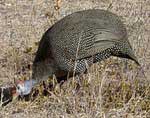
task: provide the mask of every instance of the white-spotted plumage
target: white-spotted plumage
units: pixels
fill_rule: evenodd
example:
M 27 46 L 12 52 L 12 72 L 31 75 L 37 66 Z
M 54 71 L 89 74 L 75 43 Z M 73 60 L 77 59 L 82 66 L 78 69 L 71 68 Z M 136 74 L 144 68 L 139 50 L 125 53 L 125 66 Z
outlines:
M 87 68 L 87 65 L 90 66 L 94 63 L 105 59 L 111 56 L 116 56 L 131 59 L 138 63 L 137 59 L 134 55 L 132 48 L 128 40 L 126 29 L 118 16 L 110 12 L 105 10 L 94 9 L 92 10 L 87 10 L 76 12 L 65 17 L 56 23 L 50 28 L 46 31 L 41 40 L 39 46 L 35 59 L 33 63 L 33 73 L 32 78 L 39 82 L 55 74 L 56 77 L 61 80 L 69 72 L 74 72 L 78 74 L 85 72 Z

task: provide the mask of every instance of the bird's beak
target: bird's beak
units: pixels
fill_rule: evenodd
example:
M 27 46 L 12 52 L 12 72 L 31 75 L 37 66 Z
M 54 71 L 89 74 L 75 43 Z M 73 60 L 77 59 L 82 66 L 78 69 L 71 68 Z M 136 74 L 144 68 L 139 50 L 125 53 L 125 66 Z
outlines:
M 0 87 L 0 93 L 1 105 L 4 106 L 6 105 L 13 100 L 13 99 L 18 97 L 17 92 L 16 94 L 16 89 L 15 85 L 8 85 L 4 87 Z

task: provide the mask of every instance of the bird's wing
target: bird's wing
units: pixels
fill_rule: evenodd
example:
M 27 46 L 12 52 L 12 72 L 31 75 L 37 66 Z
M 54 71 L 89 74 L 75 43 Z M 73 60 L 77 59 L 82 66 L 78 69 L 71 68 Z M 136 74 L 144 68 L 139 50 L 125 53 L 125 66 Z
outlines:
M 119 39 L 120 37 L 113 33 L 111 33 L 111 32 L 104 29 L 94 29 L 96 30 L 91 30 L 91 32 L 90 33 L 86 33 L 81 36 L 79 40 L 77 54 L 77 59 L 79 59 L 86 58 L 101 52 L 105 50 L 114 46 L 117 41 L 121 41 Z

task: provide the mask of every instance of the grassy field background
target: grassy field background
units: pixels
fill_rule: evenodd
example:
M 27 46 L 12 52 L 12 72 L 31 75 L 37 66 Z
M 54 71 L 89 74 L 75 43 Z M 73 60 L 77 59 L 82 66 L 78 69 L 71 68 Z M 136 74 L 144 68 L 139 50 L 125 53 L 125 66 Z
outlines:
M 16 79 L 21 79 L 30 78 L 32 71 L 32 63 L 37 49 L 38 43 L 41 38 L 43 33 L 53 24 L 65 16 L 79 10 L 92 9 L 103 9 L 111 11 L 121 17 L 127 28 L 129 40 L 142 67 L 137 67 L 132 61 L 128 61 L 125 59 L 120 59 L 112 57 L 94 65 L 88 70 L 88 74 L 83 76 L 80 82 L 75 81 L 71 79 L 64 83 L 61 89 L 56 83 L 54 90 L 50 92 L 51 96 L 44 96 L 40 95 L 33 101 L 26 102 L 24 101 L 13 100 L 13 102 L 2 108 L 0 108 L 0 117 L 3 118 L 44 118 L 48 117 L 49 118 L 150 118 L 150 1 L 148 0 L 0 0 L 0 85 L 13 82 Z M 81 87 L 77 90 L 78 83 Z

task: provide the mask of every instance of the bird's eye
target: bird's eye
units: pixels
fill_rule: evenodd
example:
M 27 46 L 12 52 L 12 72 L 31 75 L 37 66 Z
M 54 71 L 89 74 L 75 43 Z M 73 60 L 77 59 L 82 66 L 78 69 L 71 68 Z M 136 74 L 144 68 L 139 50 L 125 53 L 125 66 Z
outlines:
M 18 91 L 20 88 L 20 86 L 17 86 Z

